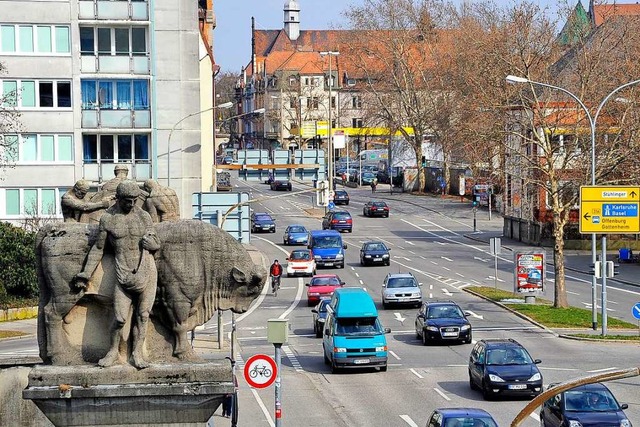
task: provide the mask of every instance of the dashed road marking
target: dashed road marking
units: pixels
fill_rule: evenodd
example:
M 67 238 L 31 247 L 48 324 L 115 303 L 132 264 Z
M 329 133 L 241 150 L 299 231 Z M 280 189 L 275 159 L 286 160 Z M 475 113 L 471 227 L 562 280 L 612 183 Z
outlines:
M 296 372 L 304 372 L 303 368 L 302 367 L 297 358 L 289 346 L 283 346 L 282 348 L 285 354 L 291 363 L 292 367 L 294 368 Z
M 410 426 L 413 427 L 418 427 L 418 425 L 413 421 L 409 415 L 400 415 L 398 416 Z

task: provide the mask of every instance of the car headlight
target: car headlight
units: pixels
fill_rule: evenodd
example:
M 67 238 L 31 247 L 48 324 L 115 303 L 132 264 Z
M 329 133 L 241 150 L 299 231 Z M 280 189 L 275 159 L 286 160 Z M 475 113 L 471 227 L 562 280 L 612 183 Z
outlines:
M 371 255 L 366 255 L 363 257 L 367 258 L 371 258 Z
M 334 347 L 333 352 L 336 353 L 346 353 L 347 351 L 347 349 L 346 348 Z
M 383 254 L 383 256 L 381 257 L 385 258 L 389 258 L 389 254 Z
M 343 254 L 337 254 L 336 257 L 336 259 L 342 259 L 344 258 Z
M 314 256 L 314 259 L 317 261 L 321 261 L 322 259 L 322 257 L 320 256 Z
M 493 374 L 489 374 L 488 376 L 490 380 L 490 381 L 495 382 L 504 382 L 504 380 L 502 378 L 497 375 Z
M 427 326 L 427 328 L 426 329 L 433 332 L 438 332 L 438 327 L 432 326 Z
M 465 331 L 470 329 L 472 327 L 469 325 L 464 325 L 461 327 L 461 331 Z
M 632 427 L 632 426 L 631 422 L 627 419 L 623 419 L 621 420 L 620 421 L 620 427 Z
M 375 348 L 375 351 L 378 352 L 385 352 L 387 351 L 387 347 L 385 346 L 379 346 Z
M 581 423 L 579 421 L 575 420 L 568 420 L 569 422 L 568 426 L 571 427 L 583 427 Z
M 541 375 L 539 372 L 530 377 L 528 381 L 537 381 L 541 380 Z
M 324 323 L 326 319 L 324 318 L 320 318 L 319 317 L 318 322 L 323 323 Z
M 412 297 L 421 297 L 421 292 L 414 292 L 413 294 L 412 292 Z

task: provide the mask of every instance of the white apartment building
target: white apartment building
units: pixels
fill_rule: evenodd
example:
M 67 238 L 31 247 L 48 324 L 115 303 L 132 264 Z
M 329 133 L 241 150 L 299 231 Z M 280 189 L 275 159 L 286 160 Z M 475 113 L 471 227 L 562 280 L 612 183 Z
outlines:
M 79 179 L 90 180 L 96 188 L 113 177 L 115 164 L 126 164 L 129 169 L 129 178 L 142 182 L 150 178 L 174 189 L 180 198 L 182 218 L 190 218 L 192 193 L 210 190 L 201 177 L 212 170 L 202 160 L 202 148 L 210 144 L 201 140 L 202 129 L 211 129 L 207 115 L 195 113 L 211 107 L 211 67 L 201 66 L 206 53 L 199 26 L 198 2 L 169 0 L 0 0 L 0 60 L 6 71 L 0 78 L 0 85 L 5 101 L 3 107 L 17 110 L 20 114 L 21 129 L 0 136 L 9 147 L 10 162 L 0 170 L 0 220 L 18 224 L 30 217 L 62 218 L 59 199 Z M 201 90 L 210 91 L 201 97 Z

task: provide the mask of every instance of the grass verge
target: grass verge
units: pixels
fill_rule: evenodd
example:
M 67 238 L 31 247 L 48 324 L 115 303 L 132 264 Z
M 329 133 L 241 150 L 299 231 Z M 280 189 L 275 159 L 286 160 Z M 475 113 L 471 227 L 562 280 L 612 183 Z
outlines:
M 490 300 L 502 303 L 511 309 L 549 328 L 586 329 L 592 329 L 592 314 L 591 310 L 573 307 L 563 308 L 555 308 L 551 301 L 536 297 L 536 304 L 525 304 L 521 302 L 523 296 L 506 291 L 489 287 L 475 287 L 467 289 Z M 634 341 L 640 341 L 640 335 L 631 333 L 611 335 L 585 334 L 573 333 L 568 335 L 579 337 L 595 339 L 616 339 Z M 622 330 L 638 330 L 638 325 L 607 316 L 608 328 Z M 598 313 L 598 323 L 601 324 L 601 317 Z

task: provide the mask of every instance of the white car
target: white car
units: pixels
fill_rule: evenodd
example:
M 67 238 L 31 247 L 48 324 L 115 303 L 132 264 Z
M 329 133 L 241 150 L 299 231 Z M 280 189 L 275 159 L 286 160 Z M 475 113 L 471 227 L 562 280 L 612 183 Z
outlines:
M 422 301 L 422 291 L 420 287 L 422 284 L 418 282 L 414 275 L 410 273 L 389 273 L 384 280 L 382 288 L 382 300 L 383 308 L 387 308 L 391 304 L 410 304 L 420 308 Z
M 313 253 L 310 249 L 294 249 L 287 258 L 288 263 L 286 267 L 287 277 L 296 276 L 294 275 L 312 276 L 316 274 L 316 262 L 314 258 Z

